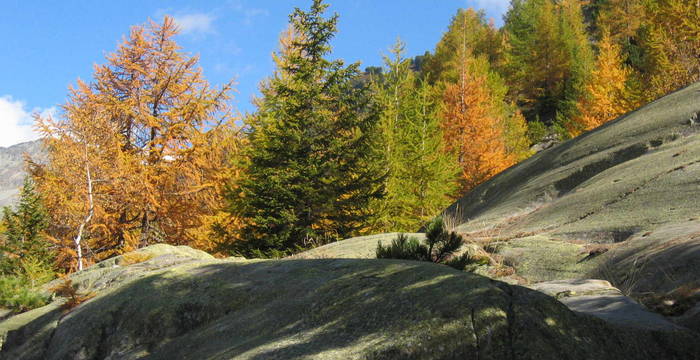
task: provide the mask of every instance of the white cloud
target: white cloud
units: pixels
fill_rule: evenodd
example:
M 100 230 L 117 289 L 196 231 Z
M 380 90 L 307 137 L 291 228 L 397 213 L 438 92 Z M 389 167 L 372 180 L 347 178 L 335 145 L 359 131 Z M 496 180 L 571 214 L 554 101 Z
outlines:
M 54 107 L 43 109 L 38 108 L 27 110 L 23 101 L 15 100 L 10 96 L 5 96 L 0 96 L 0 147 L 7 147 L 22 142 L 33 140 L 38 138 L 40 135 L 33 130 L 33 122 L 32 113 L 38 113 L 43 116 L 55 115 L 56 111 Z
M 182 35 L 190 34 L 195 35 L 202 35 L 212 33 L 214 33 L 213 23 L 214 17 L 210 15 L 202 13 L 193 13 L 174 16 L 174 20 L 179 27 Z
M 486 10 L 492 13 L 505 14 L 508 9 L 510 5 L 510 0 L 473 0 L 477 8 L 481 8 Z
M 261 16 L 268 16 L 270 12 L 265 9 L 255 8 L 251 8 L 243 11 L 244 15 L 243 24 L 246 25 L 252 25 L 255 18 Z

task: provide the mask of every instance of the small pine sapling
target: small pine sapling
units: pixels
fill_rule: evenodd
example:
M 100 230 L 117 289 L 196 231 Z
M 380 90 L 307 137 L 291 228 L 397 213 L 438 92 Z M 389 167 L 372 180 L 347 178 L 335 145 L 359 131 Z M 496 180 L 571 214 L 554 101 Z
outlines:
M 378 241 L 376 253 L 377 258 L 390 259 L 415 260 L 418 261 L 428 261 L 428 249 L 426 245 L 420 243 L 418 239 L 414 237 L 409 237 L 404 234 L 400 234 L 397 238 L 393 240 L 391 244 L 385 247 L 382 246 Z
M 391 244 L 385 247 L 378 243 L 376 253 L 377 258 L 384 259 L 400 259 L 405 260 L 428 261 L 435 263 L 444 264 L 459 270 L 463 270 L 472 260 L 466 253 L 456 257 L 453 256 L 459 249 L 464 241 L 460 234 L 446 230 L 442 217 L 437 217 L 427 226 L 426 237 L 426 244 L 421 244 L 419 240 L 414 237 L 409 237 L 404 234 L 400 234 Z

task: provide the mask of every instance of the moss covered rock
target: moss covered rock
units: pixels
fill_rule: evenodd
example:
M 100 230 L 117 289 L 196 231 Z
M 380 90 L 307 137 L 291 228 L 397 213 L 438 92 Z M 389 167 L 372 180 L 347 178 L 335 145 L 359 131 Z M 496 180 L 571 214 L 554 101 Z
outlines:
M 379 359 L 439 359 L 462 358 L 499 359 L 614 359 L 625 358 L 648 359 L 664 358 L 691 359 L 700 354 L 700 342 L 690 333 L 682 331 L 647 331 L 618 328 L 595 318 L 575 314 L 551 297 L 541 293 L 431 263 L 391 260 L 337 259 L 293 259 L 260 261 L 211 260 L 192 259 L 185 263 L 148 271 L 97 290 L 97 296 L 67 313 L 54 308 L 40 309 L 31 320 L 11 329 L 0 354 L 3 359 L 225 359 L 257 359 L 292 358 L 343 359 L 356 358 Z M 96 265 L 96 269 L 108 269 L 101 275 L 118 280 L 110 272 L 122 273 L 122 267 Z M 145 262 L 125 267 L 143 267 Z

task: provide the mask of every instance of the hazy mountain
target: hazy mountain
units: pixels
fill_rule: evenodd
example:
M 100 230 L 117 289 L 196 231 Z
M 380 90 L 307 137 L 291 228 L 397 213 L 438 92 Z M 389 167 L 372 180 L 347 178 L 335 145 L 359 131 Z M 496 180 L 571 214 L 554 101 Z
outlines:
M 18 144 L 8 147 L 0 147 L 0 206 L 11 205 L 16 199 L 25 176 L 24 165 L 24 155 L 27 154 L 34 159 L 43 160 L 45 155 L 41 147 L 41 143 L 37 140 Z

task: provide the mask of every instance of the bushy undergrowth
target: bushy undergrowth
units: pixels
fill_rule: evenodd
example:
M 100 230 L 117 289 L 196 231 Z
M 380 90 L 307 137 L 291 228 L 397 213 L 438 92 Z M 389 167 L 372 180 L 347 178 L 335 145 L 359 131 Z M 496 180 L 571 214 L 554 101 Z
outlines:
M 33 288 L 26 277 L 14 275 L 0 276 L 0 306 L 10 309 L 16 312 L 23 312 L 46 305 L 49 300 L 48 296 L 41 294 Z
M 409 237 L 404 234 L 400 234 L 391 244 L 385 247 L 378 243 L 376 253 L 377 258 L 410 260 L 421 261 L 426 261 L 448 265 L 459 270 L 464 270 L 466 266 L 471 263 L 471 259 L 466 253 L 459 256 L 454 256 L 461 246 L 463 242 L 462 238 L 459 234 L 447 230 L 442 217 L 437 217 L 427 226 L 426 237 L 426 243 L 424 244 L 414 237 Z

